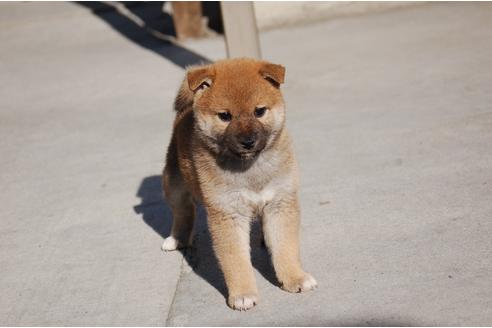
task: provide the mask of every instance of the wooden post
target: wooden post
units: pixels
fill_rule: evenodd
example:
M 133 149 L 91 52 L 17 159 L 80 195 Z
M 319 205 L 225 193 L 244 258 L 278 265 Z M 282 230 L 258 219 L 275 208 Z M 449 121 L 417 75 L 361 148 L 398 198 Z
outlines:
M 237 2 L 221 1 L 221 6 L 227 50 L 228 58 L 239 57 L 249 57 L 259 59 L 261 58 L 260 47 L 255 15 L 254 11 L 253 2 Z
M 172 7 L 173 13 L 172 15 L 177 36 L 178 40 L 183 40 L 187 38 L 196 38 L 204 36 L 205 32 L 204 29 L 204 25 L 202 22 L 202 12 L 201 3 L 198 1 L 172 1 Z

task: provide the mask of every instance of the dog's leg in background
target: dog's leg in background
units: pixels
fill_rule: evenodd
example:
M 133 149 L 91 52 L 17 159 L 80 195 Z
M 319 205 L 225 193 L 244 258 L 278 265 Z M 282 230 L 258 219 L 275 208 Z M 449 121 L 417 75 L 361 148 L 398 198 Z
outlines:
M 310 290 L 316 287 L 317 283 L 313 277 L 302 269 L 300 260 L 299 239 L 299 209 L 297 195 L 293 194 L 285 195 L 270 203 L 264 208 L 263 219 L 263 231 L 266 244 L 271 254 L 273 263 L 277 278 L 281 284 L 282 288 L 290 292 L 301 292 Z
M 165 251 L 170 251 L 175 250 L 178 248 L 190 246 L 193 240 L 193 234 L 195 214 L 195 206 L 191 194 L 187 191 L 183 180 L 180 174 L 174 172 L 170 173 L 167 166 L 163 173 L 163 186 L 167 201 L 172 211 L 173 222 L 170 236 L 165 239 L 161 248 Z
M 228 291 L 228 305 L 232 308 L 238 310 L 247 310 L 257 304 L 258 300 L 258 294 L 255 277 L 250 257 L 250 219 L 245 217 L 234 217 L 213 209 L 207 208 L 207 212 L 214 250 L 223 273 Z

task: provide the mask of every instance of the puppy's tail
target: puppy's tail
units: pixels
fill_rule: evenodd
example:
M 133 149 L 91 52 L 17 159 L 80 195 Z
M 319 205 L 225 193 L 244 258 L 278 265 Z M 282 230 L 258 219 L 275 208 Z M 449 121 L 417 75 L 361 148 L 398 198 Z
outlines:
M 187 79 L 185 78 L 182 83 L 174 102 L 174 110 L 178 113 L 184 112 L 186 110 L 192 107 L 193 103 L 193 93 L 189 88 Z

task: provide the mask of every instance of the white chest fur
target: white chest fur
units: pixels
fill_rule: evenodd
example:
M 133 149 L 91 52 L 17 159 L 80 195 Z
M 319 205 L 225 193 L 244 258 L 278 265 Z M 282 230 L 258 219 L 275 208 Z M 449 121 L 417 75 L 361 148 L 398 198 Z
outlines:
M 212 200 L 215 204 L 230 214 L 244 217 L 253 218 L 262 214 L 264 207 L 270 203 L 280 200 L 284 194 L 290 192 L 295 189 L 296 182 L 296 173 L 294 168 L 265 166 L 261 167 L 252 167 L 248 172 L 240 173 L 227 173 L 224 178 L 223 182 L 213 192 L 214 196 Z

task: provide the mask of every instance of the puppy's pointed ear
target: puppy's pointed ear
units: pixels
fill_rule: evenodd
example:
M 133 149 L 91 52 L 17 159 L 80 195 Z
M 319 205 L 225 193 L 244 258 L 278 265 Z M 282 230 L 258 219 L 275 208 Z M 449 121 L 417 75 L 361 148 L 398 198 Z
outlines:
M 260 68 L 260 74 L 268 81 L 273 85 L 278 88 L 280 84 L 284 83 L 285 72 L 285 68 L 281 65 L 274 64 L 266 62 L 265 61 Z
M 187 72 L 187 78 L 189 89 L 194 92 L 207 87 L 210 87 L 214 79 L 214 72 L 211 66 L 201 66 L 200 67 L 192 68 Z

